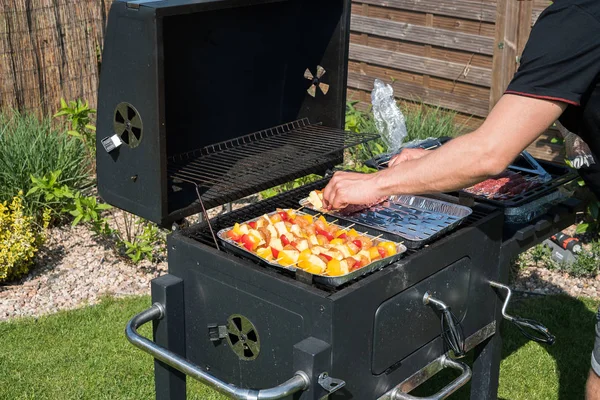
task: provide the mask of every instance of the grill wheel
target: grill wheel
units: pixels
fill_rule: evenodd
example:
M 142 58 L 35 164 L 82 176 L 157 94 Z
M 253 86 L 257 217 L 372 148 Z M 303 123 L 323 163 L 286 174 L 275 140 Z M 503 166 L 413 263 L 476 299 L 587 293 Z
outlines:
M 227 331 L 227 340 L 233 352 L 242 360 L 250 361 L 256 359 L 260 352 L 260 341 L 258 333 L 252 322 L 244 316 L 235 313 L 228 318 Z

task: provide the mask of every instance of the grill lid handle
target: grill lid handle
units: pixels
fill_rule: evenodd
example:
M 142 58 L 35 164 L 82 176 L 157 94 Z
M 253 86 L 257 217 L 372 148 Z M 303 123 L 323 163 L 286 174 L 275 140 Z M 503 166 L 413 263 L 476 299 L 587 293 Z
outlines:
M 490 281 L 490 285 L 495 288 L 505 290 L 507 293 L 502 309 L 502 316 L 507 320 L 513 323 L 521 332 L 527 338 L 534 341 L 551 345 L 554 344 L 556 339 L 554 335 L 550 333 L 546 327 L 540 323 L 534 320 L 518 317 L 511 316 L 506 311 L 512 295 L 511 289 L 507 286 L 496 282 Z
M 419 397 L 408 394 L 404 390 L 410 391 L 414 388 L 410 385 L 398 385 L 393 391 L 389 392 L 389 400 L 441 400 L 445 399 L 462 387 L 471 379 L 472 373 L 468 365 L 462 362 L 451 359 L 448 355 L 444 355 L 423 369 L 423 374 L 428 374 L 430 378 L 442 369 L 447 368 L 455 369 L 461 371 L 461 375 L 454 380 L 438 392 L 430 396 L 424 397 Z M 429 374 L 429 370 L 434 373 Z
M 209 386 L 223 394 L 235 399 L 246 400 L 272 400 L 281 399 L 308 388 L 311 383 L 307 374 L 302 371 L 296 372 L 294 376 L 280 385 L 272 388 L 257 390 L 237 388 L 216 378 L 184 358 L 160 346 L 146 338 L 138 334 L 137 329 L 141 326 L 149 322 L 162 319 L 165 313 L 164 305 L 155 302 L 152 307 L 136 315 L 128 322 L 125 332 L 127 338 L 133 345 L 150 354 L 156 359 Z

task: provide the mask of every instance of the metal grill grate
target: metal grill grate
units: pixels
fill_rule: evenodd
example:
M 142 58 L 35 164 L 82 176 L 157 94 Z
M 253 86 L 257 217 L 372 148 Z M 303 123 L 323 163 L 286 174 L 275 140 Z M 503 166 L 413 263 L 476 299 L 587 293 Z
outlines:
M 266 213 L 271 212 L 277 208 L 298 208 L 298 203 L 300 199 L 307 197 L 311 190 L 322 189 L 327 183 L 329 179 L 326 178 L 301 187 L 281 194 L 232 212 L 224 214 L 212 220 L 211 224 L 214 230 L 218 231 L 225 228 L 232 226 L 237 222 L 244 221 L 261 216 Z M 215 246 L 207 223 L 203 222 L 189 228 L 183 232 L 187 236 L 199 242 L 214 248 Z M 460 228 L 466 227 L 486 217 L 494 209 L 484 206 L 475 206 L 473 211 L 464 221 Z M 416 250 L 408 249 L 406 255 L 414 254 L 417 251 L 426 251 L 426 249 Z M 333 291 L 341 289 L 341 287 L 336 289 L 323 287 L 324 290 Z M 286 271 L 278 271 L 282 274 Z
M 240 193 L 256 192 L 297 177 L 302 176 L 305 172 L 327 163 L 335 153 L 341 158 L 343 149 L 367 142 L 376 138 L 377 134 L 359 134 L 312 124 L 306 118 L 276 127 L 174 156 L 168 160 L 168 173 L 175 185 L 193 184 L 198 187 L 206 206 L 212 207 L 223 203 L 222 199 L 232 200 L 238 198 Z

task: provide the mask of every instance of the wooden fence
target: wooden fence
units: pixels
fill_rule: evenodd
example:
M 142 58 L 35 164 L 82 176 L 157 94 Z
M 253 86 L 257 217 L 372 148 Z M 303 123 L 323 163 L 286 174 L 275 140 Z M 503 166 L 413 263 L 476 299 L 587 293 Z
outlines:
M 358 107 L 368 108 L 374 79 L 378 78 L 393 85 L 396 96 L 401 100 L 418 101 L 458 112 L 457 121 L 469 129 L 479 126 L 491 108 L 501 96 L 518 67 L 518 57 L 522 52 L 533 24 L 543 9 L 551 3 L 546 0 L 353 0 L 349 70 L 349 99 L 359 101 Z M 550 142 L 555 132 L 549 131 L 528 149 L 535 155 L 545 159 L 562 160 L 561 147 Z
M 457 121 L 471 128 L 478 126 L 502 93 L 517 67 L 517 58 L 523 48 L 532 24 L 550 0 L 353 0 L 348 89 L 349 100 L 358 100 L 363 107 L 368 106 L 374 78 L 379 78 L 392 84 L 398 99 L 419 101 L 458 112 Z M 10 108 L 47 114 L 55 110 L 61 97 L 87 99 L 95 107 L 98 71 L 105 24 L 110 0 L 0 0 L 0 110 Z M 560 147 L 549 143 L 553 134 L 549 133 L 529 149 L 538 157 L 560 159 L 557 151 Z

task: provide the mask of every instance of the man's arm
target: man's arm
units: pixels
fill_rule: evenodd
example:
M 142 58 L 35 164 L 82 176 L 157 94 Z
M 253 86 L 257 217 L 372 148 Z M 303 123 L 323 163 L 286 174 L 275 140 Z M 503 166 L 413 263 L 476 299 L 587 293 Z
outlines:
M 493 109 L 481 127 L 472 133 L 457 138 L 424 156 L 397 164 L 391 168 L 369 175 L 339 172 L 335 174 L 324 191 L 324 198 L 326 205 L 332 208 L 342 208 L 349 204 L 368 204 L 380 198 L 395 194 L 418 194 L 453 191 L 467 187 L 500 173 L 505 170 L 510 163 L 560 116 L 566 107 L 565 103 L 514 95 L 504 95 Z

